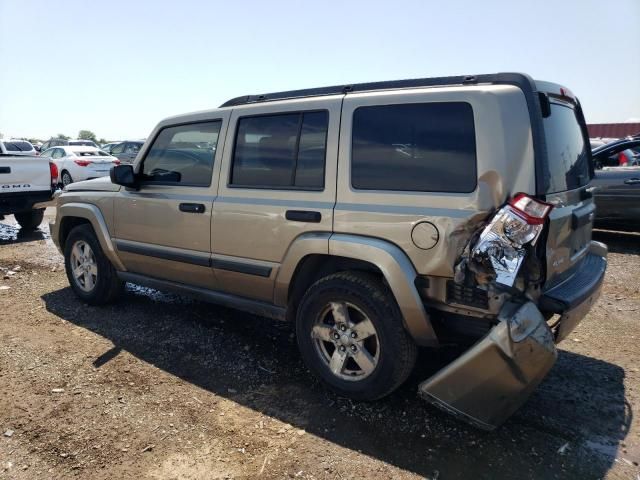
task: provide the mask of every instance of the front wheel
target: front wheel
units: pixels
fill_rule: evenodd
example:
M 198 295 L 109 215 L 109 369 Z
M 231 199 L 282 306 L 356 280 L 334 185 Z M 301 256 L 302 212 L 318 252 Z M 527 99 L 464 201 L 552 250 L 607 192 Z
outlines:
M 407 379 L 415 363 L 417 347 L 403 327 L 401 315 L 391 293 L 375 276 L 360 272 L 341 272 L 323 278 L 310 287 L 301 301 L 296 320 L 297 341 L 304 362 L 330 389 L 343 396 L 358 400 L 375 400 L 391 393 Z
M 122 282 L 118 279 L 116 270 L 103 252 L 91 225 L 81 225 L 72 229 L 65 242 L 64 254 L 65 260 L 65 269 L 70 285 L 78 297 L 90 305 L 100 305 L 109 303 L 116 299 L 122 288 Z
M 45 209 L 37 209 L 31 211 L 13 214 L 16 220 L 23 230 L 28 231 L 34 230 L 42 223 Z

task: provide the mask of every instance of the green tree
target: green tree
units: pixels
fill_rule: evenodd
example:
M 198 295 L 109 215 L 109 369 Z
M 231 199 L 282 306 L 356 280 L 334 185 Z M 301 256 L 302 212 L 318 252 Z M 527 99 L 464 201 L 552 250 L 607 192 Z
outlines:
M 106 139 L 102 138 L 100 138 L 97 143 L 100 145 L 105 145 L 103 144 L 109 143 Z
M 56 136 L 56 138 L 58 138 L 66 140 L 70 139 L 70 137 L 65 135 L 61 133 L 58 133 Z
M 97 139 L 95 134 L 91 131 L 87 130 L 80 130 L 78 134 L 78 139 L 86 140 L 90 140 L 97 143 Z

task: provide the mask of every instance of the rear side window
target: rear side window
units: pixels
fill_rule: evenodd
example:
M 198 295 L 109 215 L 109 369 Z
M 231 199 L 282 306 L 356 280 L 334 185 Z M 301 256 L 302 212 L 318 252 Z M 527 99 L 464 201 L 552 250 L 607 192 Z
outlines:
M 162 129 L 155 139 L 144 159 L 142 166 L 142 180 L 146 183 L 179 184 L 190 186 L 207 186 L 211 184 L 216 146 L 221 126 L 221 120 L 216 120 L 169 127 Z
M 321 190 L 324 186 L 324 173 L 328 119 L 328 111 L 318 111 L 239 118 L 234 151 L 232 172 L 230 184 L 236 186 L 260 188 L 307 189 Z
M 351 181 L 353 188 L 367 190 L 450 192 L 469 193 L 476 188 L 477 179 L 475 132 L 472 106 L 464 102 L 404 104 L 361 107 L 354 111 L 352 133 Z

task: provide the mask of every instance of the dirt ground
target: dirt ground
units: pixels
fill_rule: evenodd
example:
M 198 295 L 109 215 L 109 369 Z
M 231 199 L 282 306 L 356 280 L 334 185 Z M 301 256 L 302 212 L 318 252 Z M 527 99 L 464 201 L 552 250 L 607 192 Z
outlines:
M 44 224 L 36 234 L 21 235 L 10 216 L 0 226 L 0 479 L 64 478 L 101 479 L 142 478 L 193 479 L 256 478 L 347 479 L 496 479 L 503 478 L 640 479 L 640 420 L 633 414 L 640 402 L 640 235 L 600 232 L 594 236 L 610 245 L 609 268 L 603 295 L 591 313 L 561 345 L 558 362 L 527 404 L 497 431 L 484 434 L 430 407 L 416 396 L 418 383 L 452 359 L 455 351 L 421 352 L 415 373 L 404 387 L 383 401 L 358 404 L 326 392 L 305 369 L 296 350 L 292 329 L 289 325 L 130 285 L 120 303 L 98 309 L 80 303 L 68 287 L 61 257 L 52 245 Z

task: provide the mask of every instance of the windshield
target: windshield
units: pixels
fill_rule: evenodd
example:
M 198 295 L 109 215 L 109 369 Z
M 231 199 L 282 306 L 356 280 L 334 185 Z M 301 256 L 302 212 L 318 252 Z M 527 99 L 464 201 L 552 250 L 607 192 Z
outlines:
M 544 128 L 547 145 L 548 161 L 548 176 L 545 193 L 556 193 L 579 188 L 586 185 L 590 180 L 589 155 L 590 149 L 585 139 L 576 114 L 572 107 L 551 103 L 551 115 L 544 119 Z

